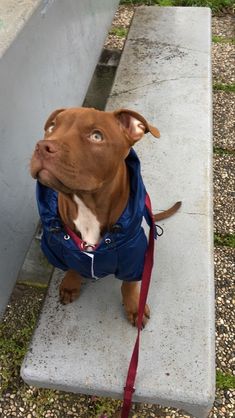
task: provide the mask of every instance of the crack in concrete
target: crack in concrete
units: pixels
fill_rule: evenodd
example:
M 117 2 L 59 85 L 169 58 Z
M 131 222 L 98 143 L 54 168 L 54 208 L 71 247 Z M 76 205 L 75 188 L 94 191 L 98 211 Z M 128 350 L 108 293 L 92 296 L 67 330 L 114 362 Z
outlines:
M 207 79 L 207 77 L 189 77 L 185 76 L 187 77 L 181 77 L 169 79 L 163 80 L 153 80 L 152 82 L 144 84 L 140 86 L 135 87 L 127 90 L 124 90 L 120 92 L 115 92 L 110 95 L 109 94 L 109 98 L 116 97 L 122 94 L 125 94 L 134 91 L 150 86 L 154 84 L 160 84 L 171 81 L 176 81 L 190 79 Z
M 198 212 L 189 212 L 181 211 L 176 213 L 179 214 L 177 215 L 182 214 L 196 215 L 203 216 L 208 216 L 206 217 L 210 216 L 210 214 Z M 159 209 L 156 211 L 154 211 L 154 213 L 158 213 L 156 214 L 166 211 L 163 209 L 164 210 Z M 162 221 L 157 221 L 160 222 Z
M 192 215 L 194 215 L 207 216 L 207 217 L 211 215 L 209 214 L 197 212 L 180 212 L 182 213 Z
M 184 47 L 178 47 L 184 50 L 195 52 L 198 52 L 204 54 L 208 54 L 209 51 L 198 50 L 196 49 Z

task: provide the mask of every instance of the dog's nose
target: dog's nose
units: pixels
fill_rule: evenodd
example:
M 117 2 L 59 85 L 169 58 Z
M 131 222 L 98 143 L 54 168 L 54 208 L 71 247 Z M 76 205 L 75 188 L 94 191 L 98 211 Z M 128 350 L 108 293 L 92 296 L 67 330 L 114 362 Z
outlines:
M 56 153 L 58 152 L 58 147 L 55 141 L 51 140 L 42 140 L 37 143 L 35 151 L 41 155 L 41 156 L 46 157 L 50 155 L 51 156 Z

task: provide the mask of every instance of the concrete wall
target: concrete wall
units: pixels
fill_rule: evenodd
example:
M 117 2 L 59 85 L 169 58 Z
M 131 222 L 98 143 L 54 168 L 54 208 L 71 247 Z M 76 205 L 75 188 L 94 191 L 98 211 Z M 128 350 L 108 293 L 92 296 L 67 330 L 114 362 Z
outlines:
M 35 203 L 34 190 L 35 184 L 29 174 L 29 161 L 36 141 L 42 137 L 44 121 L 49 113 L 56 108 L 81 105 L 83 101 L 106 35 L 119 0 L 67 0 L 29 1 L 17 2 L 9 0 L 5 21 L 1 21 L 1 27 L 4 38 L 0 45 L 0 106 L 0 221 L 1 225 L 0 248 L 0 315 L 3 313 L 34 232 L 38 219 Z

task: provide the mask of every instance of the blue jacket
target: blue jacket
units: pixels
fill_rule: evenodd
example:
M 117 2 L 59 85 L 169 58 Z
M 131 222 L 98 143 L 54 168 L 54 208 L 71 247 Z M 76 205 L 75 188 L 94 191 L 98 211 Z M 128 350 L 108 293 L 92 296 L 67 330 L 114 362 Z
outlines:
M 117 278 L 126 281 L 135 281 L 141 279 L 144 263 L 144 258 L 148 243 L 147 238 L 141 225 L 144 216 L 149 225 L 151 221 L 151 217 L 145 205 L 146 192 L 140 172 L 140 162 L 135 152 L 132 148 L 126 160 L 130 178 L 130 196 L 126 207 L 122 214 L 112 229 L 112 231 L 105 234 L 94 251 L 89 251 L 81 250 L 71 237 L 68 234 L 58 214 L 58 194 L 53 190 L 37 182 L 37 198 L 38 208 L 43 228 L 43 234 L 41 244 L 43 251 L 50 263 L 63 270 L 74 269 L 84 277 L 89 278 L 98 279 L 113 273 Z

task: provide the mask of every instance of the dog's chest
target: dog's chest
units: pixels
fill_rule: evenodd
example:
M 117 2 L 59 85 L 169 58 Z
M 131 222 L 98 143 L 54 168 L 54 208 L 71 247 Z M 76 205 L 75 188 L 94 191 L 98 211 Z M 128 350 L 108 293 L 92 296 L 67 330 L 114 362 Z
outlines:
M 77 218 L 73 220 L 77 230 L 78 231 L 80 232 L 82 240 L 89 244 L 94 245 L 98 243 L 100 239 L 100 224 L 96 217 L 91 211 L 83 202 L 81 199 L 79 199 L 75 194 L 74 196 L 74 200 L 75 202 L 78 206 L 78 214 Z

